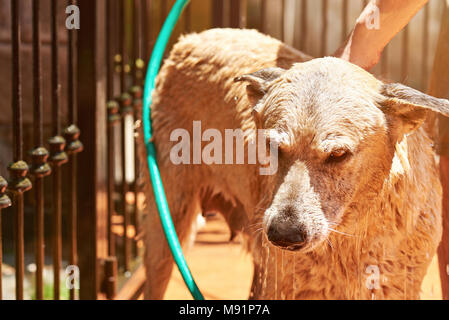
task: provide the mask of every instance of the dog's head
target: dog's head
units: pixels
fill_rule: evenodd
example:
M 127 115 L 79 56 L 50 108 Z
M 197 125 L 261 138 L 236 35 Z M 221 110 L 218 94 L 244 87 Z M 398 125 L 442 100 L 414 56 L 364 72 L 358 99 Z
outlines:
M 278 170 L 272 178 L 271 202 L 264 213 L 263 224 L 268 239 L 277 246 L 291 250 L 309 250 L 327 238 L 331 227 L 341 222 L 348 207 L 357 197 L 373 198 L 381 189 L 391 170 L 396 144 L 401 142 L 405 136 L 418 128 L 424 122 L 428 110 L 449 115 L 449 104 L 447 100 L 437 99 L 400 84 L 385 84 L 361 68 L 340 59 L 327 57 L 297 64 L 288 70 L 276 68 L 266 69 L 236 78 L 235 81 L 246 81 L 249 101 L 254 105 L 254 115 L 257 126 L 262 129 L 268 129 L 278 142 Z

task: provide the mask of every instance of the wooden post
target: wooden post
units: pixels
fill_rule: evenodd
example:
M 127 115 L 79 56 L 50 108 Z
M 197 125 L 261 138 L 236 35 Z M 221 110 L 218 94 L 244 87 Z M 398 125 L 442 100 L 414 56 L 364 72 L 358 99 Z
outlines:
M 105 107 L 106 103 L 106 57 L 105 53 L 106 43 L 106 32 L 105 28 L 106 6 L 105 0 L 79 0 L 78 4 L 80 11 L 80 27 L 78 34 L 77 92 L 78 110 L 78 122 L 84 147 L 84 151 L 78 155 L 79 172 L 78 179 L 78 252 L 83 252 L 79 256 L 80 282 L 80 299 L 95 299 L 99 298 L 100 283 L 99 260 L 107 256 L 107 223 L 106 162 L 107 146 L 106 123 L 107 112 Z

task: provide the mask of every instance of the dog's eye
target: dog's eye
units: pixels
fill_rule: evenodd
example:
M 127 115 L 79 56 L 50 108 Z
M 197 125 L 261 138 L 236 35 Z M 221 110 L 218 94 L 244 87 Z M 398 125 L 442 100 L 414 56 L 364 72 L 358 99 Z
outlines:
M 344 149 L 338 149 L 331 152 L 327 160 L 327 162 L 333 163 L 342 161 L 346 159 L 350 154 L 350 152 Z

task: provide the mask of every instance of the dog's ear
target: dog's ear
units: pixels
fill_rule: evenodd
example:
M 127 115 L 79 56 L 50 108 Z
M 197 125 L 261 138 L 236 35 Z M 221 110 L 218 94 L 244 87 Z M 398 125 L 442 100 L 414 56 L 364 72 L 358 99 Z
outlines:
M 398 83 L 392 83 L 390 84 L 383 84 L 381 89 L 382 101 L 380 102 L 381 108 L 386 115 L 392 117 L 394 122 L 389 125 L 393 125 L 398 137 L 411 132 L 419 128 L 426 118 L 428 110 L 439 113 L 445 116 L 449 116 L 449 101 L 445 99 L 439 99 L 423 93 L 419 91 Z
M 247 92 L 249 100 L 253 104 L 257 103 L 267 92 L 268 84 L 282 75 L 286 70 L 279 68 L 267 68 L 255 72 L 250 74 L 246 74 L 235 78 L 233 82 L 241 82 L 243 81 L 248 82 L 247 88 Z

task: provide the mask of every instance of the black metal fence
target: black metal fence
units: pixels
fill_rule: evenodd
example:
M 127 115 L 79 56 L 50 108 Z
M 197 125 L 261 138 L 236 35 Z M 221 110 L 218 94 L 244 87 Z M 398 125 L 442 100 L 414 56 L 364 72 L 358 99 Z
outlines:
M 10 27 L 0 26 L 0 41 L 9 51 L 10 63 L 1 67 L 10 69 L 11 96 L 1 104 L 2 113 L 12 111 L 11 120 L 4 131 L 9 133 L 0 139 L 6 154 L 12 157 L 1 156 L 0 170 L 7 167 L 9 174 L 8 183 L 0 176 L 0 300 L 5 289 L 5 281 L 14 277 L 15 299 L 58 299 L 80 299 L 114 298 L 121 287 L 120 297 L 137 298 L 142 288 L 143 277 L 135 277 L 140 266 L 142 202 L 140 171 L 137 156 L 136 137 L 139 127 L 145 64 L 149 59 L 156 36 L 174 0 L 63 0 L 0 0 L 0 9 L 10 11 Z M 271 34 L 312 55 L 332 54 L 329 44 L 331 38 L 345 39 L 351 25 L 350 8 L 356 1 L 341 0 L 337 9 L 334 2 L 298 0 L 290 1 L 248 0 L 193 0 L 188 6 L 173 36 L 172 44 L 180 34 L 215 27 L 255 28 Z M 401 54 L 401 66 L 391 63 L 392 54 L 386 51 L 375 73 L 406 80 L 410 64 L 410 33 L 408 28 L 400 35 L 401 49 L 395 49 L 393 58 Z M 422 29 L 421 72 L 417 86 L 425 89 L 431 54 L 429 42 L 437 36 L 430 31 L 430 5 L 423 9 Z M 75 4 L 80 10 L 80 29 L 66 29 L 65 19 L 75 11 L 65 10 Z M 22 26 L 28 22 L 20 15 L 27 10 L 31 13 L 31 39 L 22 39 Z M 24 106 L 23 86 L 30 83 L 33 88 Z M 23 66 L 32 65 L 32 77 L 24 77 Z M 2 261 L 9 265 L 10 277 L 2 273 Z M 41 24 L 51 32 L 42 40 Z M 334 20 L 339 24 L 339 35 L 331 26 Z M 43 69 L 42 61 L 43 52 L 49 60 Z M 30 46 L 31 54 L 25 53 L 21 46 Z M 294 7 L 293 23 L 287 22 Z M 76 287 L 79 268 L 80 291 Z M 360 1 L 358 13 L 367 1 Z M 316 9 L 318 2 L 320 10 L 312 12 L 310 8 Z M 2 39 L 7 29 L 10 36 Z M 321 28 L 312 30 L 312 24 Z

